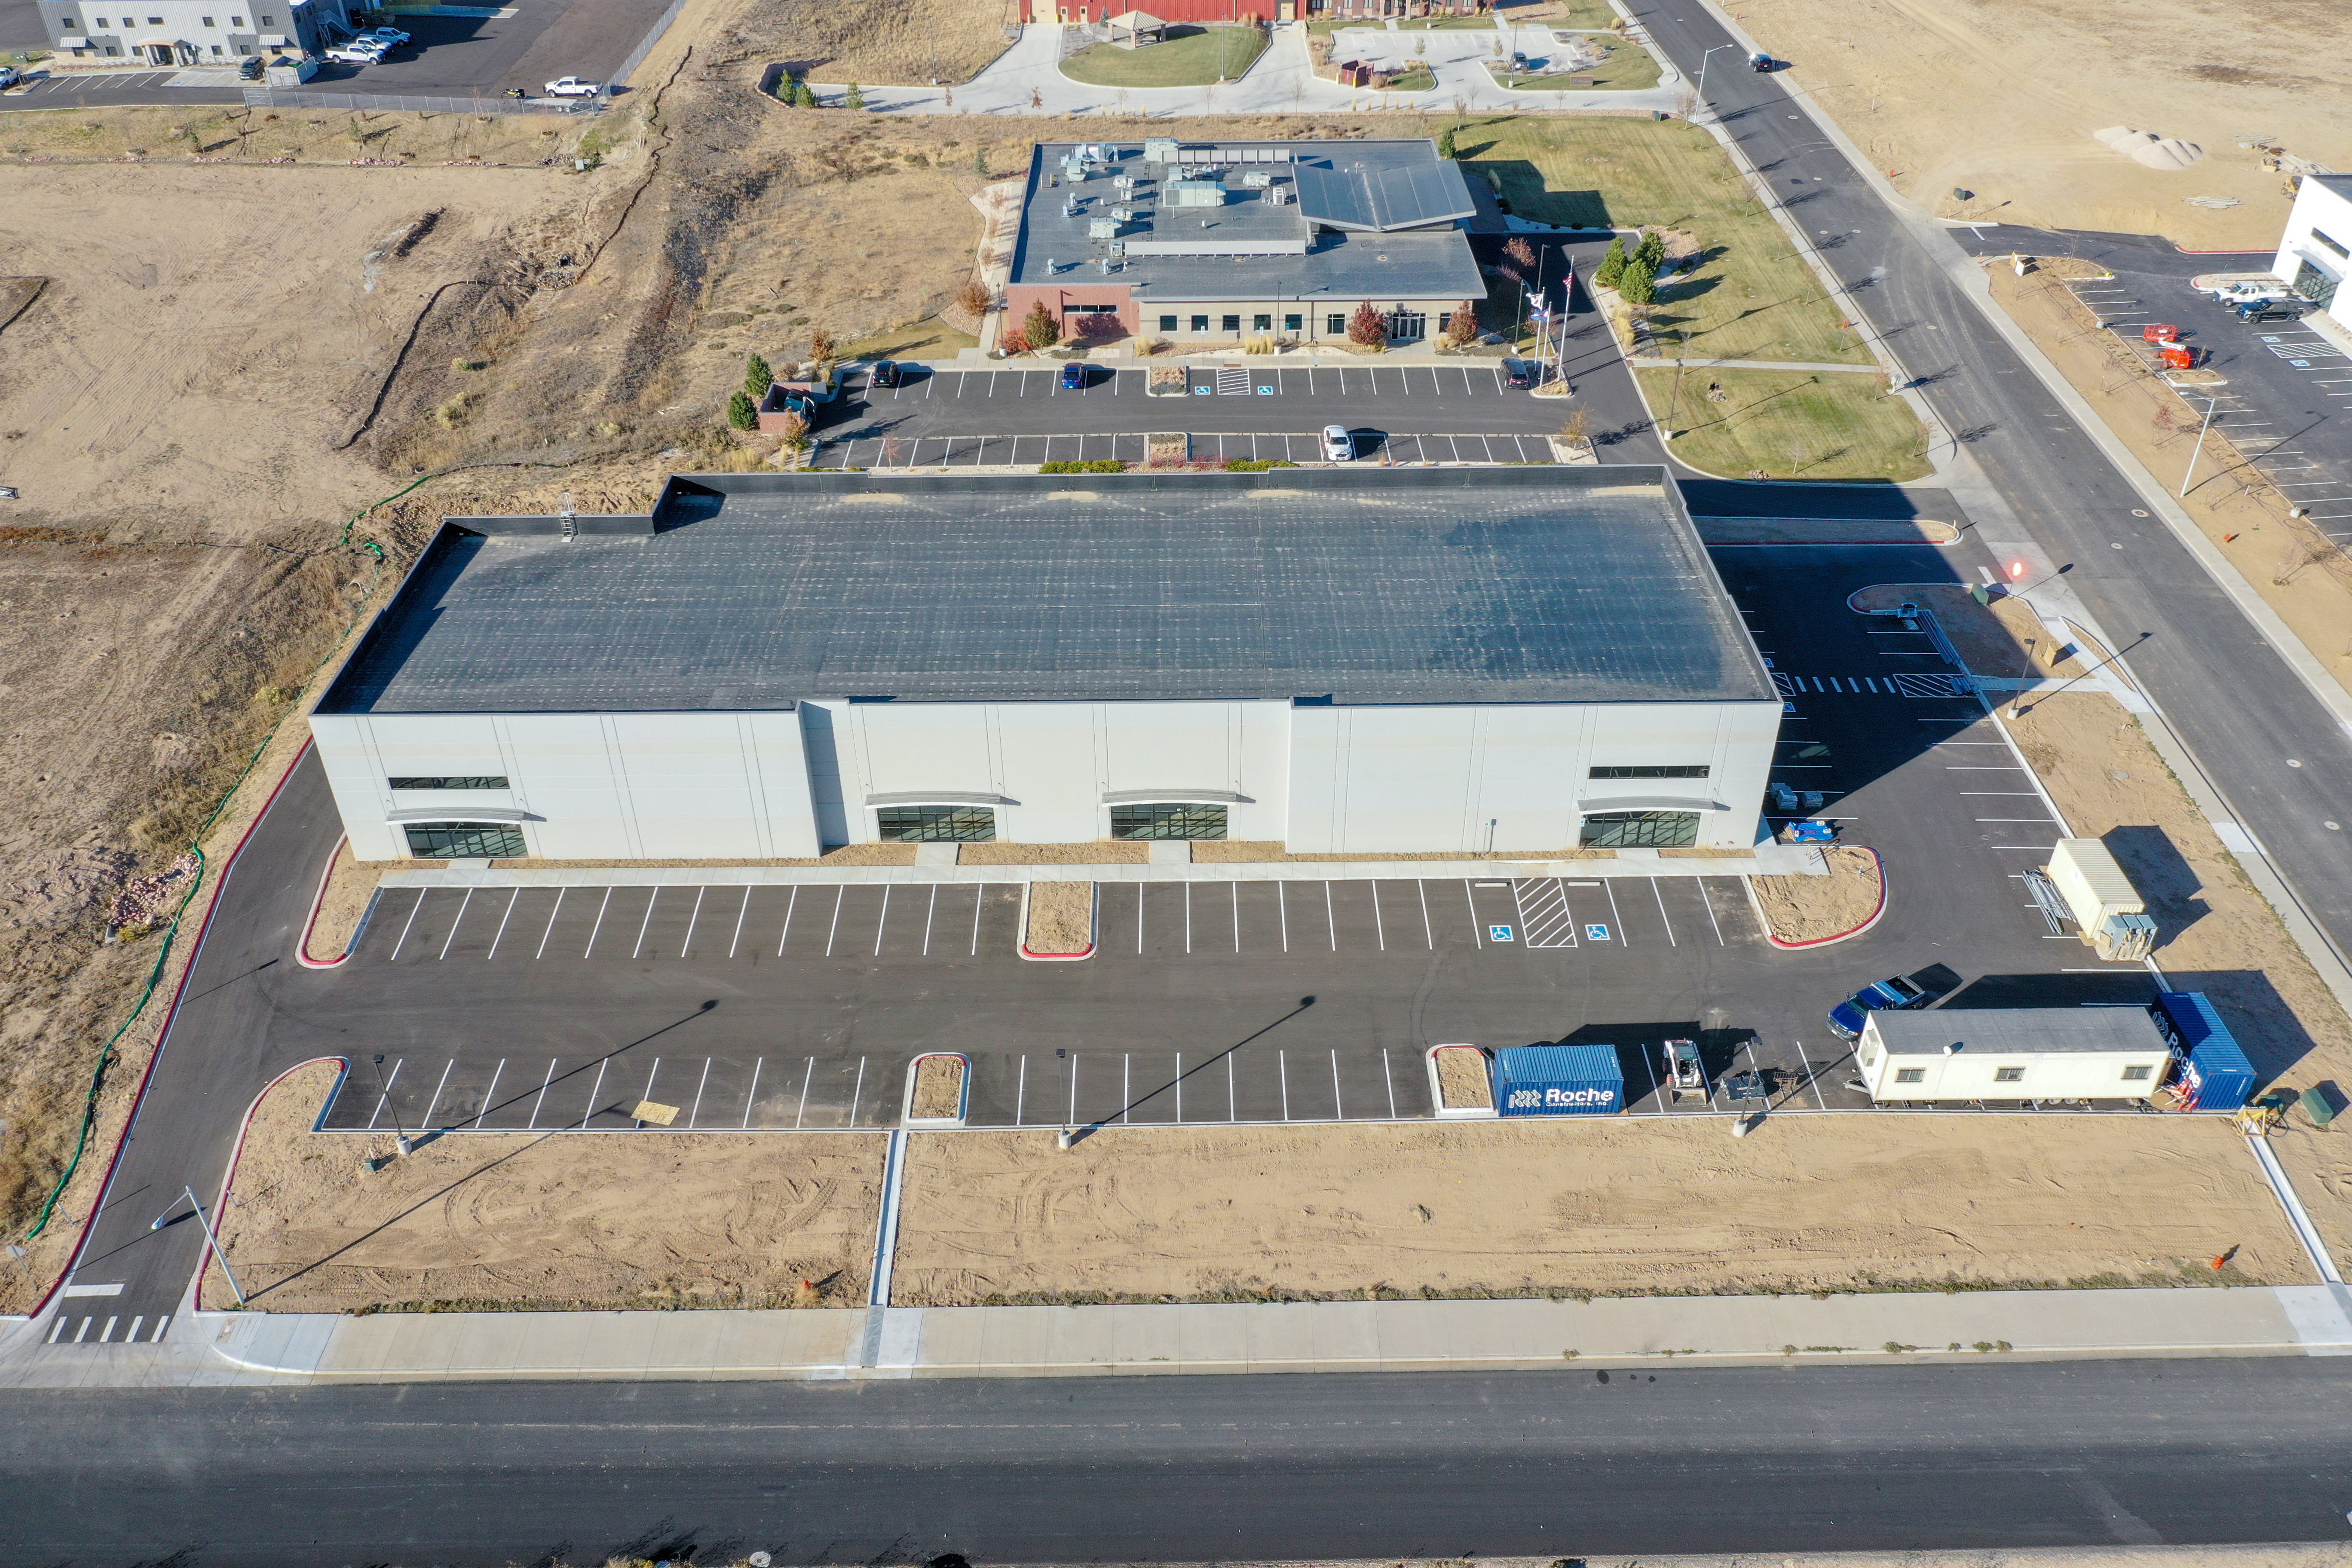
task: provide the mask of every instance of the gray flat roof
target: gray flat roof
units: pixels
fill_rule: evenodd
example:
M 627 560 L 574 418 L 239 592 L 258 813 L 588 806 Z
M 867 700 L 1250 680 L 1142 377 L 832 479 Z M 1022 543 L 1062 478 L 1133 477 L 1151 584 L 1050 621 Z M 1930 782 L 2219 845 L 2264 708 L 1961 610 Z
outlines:
M 1869 1016 L 1889 1054 L 1940 1055 L 1948 1045 L 1959 1043 L 1965 1055 L 2019 1055 L 2081 1052 L 2164 1051 L 2168 1047 L 2144 1005 L 1988 1009 L 1943 1009 L 1921 1012 L 1876 1011 Z
M 888 697 L 912 700 L 1326 699 L 1346 704 L 1778 700 L 1753 645 L 1661 469 L 1629 467 L 1097 476 L 714 475 L 673 480 L 654 531 L 646 520 L 583 521 L 580 538 L 561 540 L 552 520 L 451 519 L 320 706 L 321 713 L 768 710 L 809 698 Z
M 1483 298 L 1487 291 L 1465 237 L 1449 220 L 1475 210 L 1457 164 L 1439 159 L 1427 139 L 1272 142 L 1186 146 L 1180 164 L 1146 161 L 1140 142 L 1039 143 L 1034 152 L 1009 281 L 1013 284 L 1126 285 L 1147 313 L 1154 301 L 1294 300 L 1306 305 Z M 1177 205 L 1162 201 L 1162 186 L 1186 168 L 1225 187 L 1222 206 Z M 1128 252 L 1108 274 L 1098 269 L 1113 241 L 1091 236 L 1091 225 L 1122 208 L 1129 213 L 1118 239 L 1146 250 Z M 1063 177 L 1066 156 L 1083 144 L 1099 150 L 1092 177 L 1074 184 Z M 1293 247 L 1287 254 L 1218 253 L 1217 245 Z M 1202 247 L 1204 254 L 1153 254 L 1160 247 Z M 1290 199 L 1269 205 L 1253 176 Z M 1118 174 L 1134 180 L 1132 193 L 1122 196 L 1114 182 Z

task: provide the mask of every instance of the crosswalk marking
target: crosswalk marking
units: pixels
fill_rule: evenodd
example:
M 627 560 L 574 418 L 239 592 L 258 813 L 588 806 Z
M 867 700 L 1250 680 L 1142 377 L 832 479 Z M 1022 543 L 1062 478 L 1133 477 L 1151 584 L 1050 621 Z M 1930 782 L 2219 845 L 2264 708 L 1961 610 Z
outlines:
M 1575 923 L 1567 901 L 1564 887 L 1559 879 L 1531 879 L 1513 882 L 1514 898 L 1518 909 L 1525 945 L 1530 948 L 1565 948 L 1577 946 Z

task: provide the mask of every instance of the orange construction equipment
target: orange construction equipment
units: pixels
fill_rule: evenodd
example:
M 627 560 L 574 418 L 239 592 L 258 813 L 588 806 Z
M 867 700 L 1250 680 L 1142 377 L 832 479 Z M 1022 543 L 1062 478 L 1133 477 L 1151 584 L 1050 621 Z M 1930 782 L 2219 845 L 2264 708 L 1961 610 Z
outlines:
M 2161 359 L 2166 368 L 2185 370 L 2194 368 L 2197 352 L 2186 346 L 2168 342 L 2161 349 Z
M 2175 324 L 2159 324 L 2145 325 L 2143 331 L 2143 342 L 2149 343 L 2161 343 L 2177 342 L 2180 335 L 2180 328 Z

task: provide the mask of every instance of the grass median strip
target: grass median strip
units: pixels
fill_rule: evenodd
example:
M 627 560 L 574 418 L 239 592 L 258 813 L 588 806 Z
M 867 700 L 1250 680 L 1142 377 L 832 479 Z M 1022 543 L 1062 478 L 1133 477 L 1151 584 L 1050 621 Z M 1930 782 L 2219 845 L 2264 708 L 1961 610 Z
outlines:
M 1927 432 L 1902 398 L 1888 395 L 1878 377 L 1837 374 L 1693 369 L 1637 370 L 1643 392 L 1661 428 L 1675 433 L 1670 448 L 1678 460 L 1704 472 L 1738 479 L 1760 473 L 1775 479 L 1907 481 L 1928 475 Z
M 1780 229 L 1709 134 L 1685 123 L 1619 119 L 1510 118 L 1467 121 L 1455 134 L 1465 169 L 1475 176 L 1490 174 L 1514 214 L 1538 222 L 1575 227 L 1654 226 L 1691 235 L 1697 245 L 1696 264 L 1662 280 L 1650 322 L 1663 353 L 1793 363 L 1868 363 L 1869 354 Z

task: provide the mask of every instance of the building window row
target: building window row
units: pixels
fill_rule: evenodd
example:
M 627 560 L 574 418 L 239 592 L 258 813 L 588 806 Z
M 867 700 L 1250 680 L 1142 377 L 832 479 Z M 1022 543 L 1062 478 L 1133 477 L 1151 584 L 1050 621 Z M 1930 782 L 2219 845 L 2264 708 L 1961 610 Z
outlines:
M 1645 765 L 1596 765 L 1589 768 L 1588 778 L 1595 780 L 1669 779 L 1707 779 L 1711 768 L 1706 764 Z
M 1222 840 L 1228 836 L 1228 808 L 1224 805 L 1185 803 L 1138 803 L 1113 806 L 1111 813 L 1111 837 L 1125 840 Z M 997 837 L 994 808 L 977 806 L 903 806 L 877 810 L 877 832 L 882 840 L 895 842 L 992 841 Z
M 387 779 L 388 787 L 396 791 L 468 790 L 504 790 L 509 788 L 509 779 L 504 775 L 430 775 L 426 776 L 397 776 Z
M 426 858 L 520 858 L 529 854 L 520 829 L 513 825 L 457 822 L 405 824 L 405 835 L 412 856 Z
M 115 31 L 114 22 L 107 16 L 94 16 L 89 19 L 94 31 Z M 139 26 L 139 19 L 131 15 L 121 17 L 121 27 L 126 31 Z M 233 15 L 228 17 L 228 26 L 233 30 L 246 27 L 246 17 Z M 76 31 L 77 25 L 72 16 L 60 17 L 59 26 L 63 32 Z M 216 29 L 216 18 L 209 16 L 199 16 L 200 26 L 208 29 Z M 148 16 L 143 24 L 148 26 L 163 26 L 167 25 L 164 17 Z M 258 18 L 259 26 L 268 27 L 275 25 L 273 16 L 264 16 Z
M 2125 1065 L 2121 1070 L 2121 1082 L 2145 1082 L 2152 1079 L 2153 1068 L 2151 1064 Z M 2020 1066 L 1996 1068 L 1995 1081 L 2001 1083 L 2022 1082 L 2027 1068 Z M 1914 1084 L 1923 1082 L 1925 1068 L 1897 1068 L 1895 1079 L 1897 1084 Z

